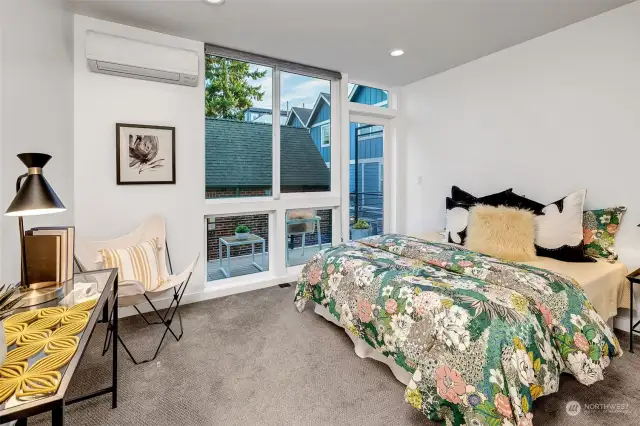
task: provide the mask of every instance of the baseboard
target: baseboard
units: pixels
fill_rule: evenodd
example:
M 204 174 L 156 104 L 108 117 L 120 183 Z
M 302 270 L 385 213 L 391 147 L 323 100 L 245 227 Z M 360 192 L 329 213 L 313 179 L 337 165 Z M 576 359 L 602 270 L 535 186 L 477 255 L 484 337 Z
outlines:
M 237 285 L 222 285 L 209 284 L 200 292 L 189 293 L 184 295 L 182 300 L 181 305 L 185 305 L 246 292 L 267 288 L 293 282 L 297 280 L 297 275 L 293 275 L 283 277 Z M 157 309 L 167 309 L 173 299 L 171 296 L 159 299 L 154 299 L 153 301 Z M 132 307 L 121 307 L 119 310 L 119 317 L 122 318 L 138 314 Z M 153 311 L 149 304 L 145 302 L 144 304 L 137 305 L 138 309 L 143 313 Z

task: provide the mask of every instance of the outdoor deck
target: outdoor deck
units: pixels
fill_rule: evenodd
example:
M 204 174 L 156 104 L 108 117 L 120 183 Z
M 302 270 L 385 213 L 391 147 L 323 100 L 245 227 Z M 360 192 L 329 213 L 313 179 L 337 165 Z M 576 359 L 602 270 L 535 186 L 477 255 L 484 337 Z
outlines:
M 245 275 L 261 272 L 256 267 L 252 265 L 252 259 L 250 254 L 246 256 L 231 257 L 231 277 L 235 277 Z M 312 256 L 318 252 L 318 246 L 306 246 L 304 256 L 302 256 L 302 249 L 298 248 L 291 250 L 289 254 L 289 267 L 306 263 Z M 221 280 L 226 278 L 220 270 L 220 264 L 219 260 L 212 260 L 207 262 L 207 276 L 209 281 Z M 265 252 L 263 268 L 266 272 L 269 268 L 269 254 Z M 261 264 L 261 254 L 256 254 L 255 259 L 256 263 Z M 223 265 L 226 269 L 226 259 L 223 259 Z M 323 244 L 323 249 L 330 246 L 327 244 Z

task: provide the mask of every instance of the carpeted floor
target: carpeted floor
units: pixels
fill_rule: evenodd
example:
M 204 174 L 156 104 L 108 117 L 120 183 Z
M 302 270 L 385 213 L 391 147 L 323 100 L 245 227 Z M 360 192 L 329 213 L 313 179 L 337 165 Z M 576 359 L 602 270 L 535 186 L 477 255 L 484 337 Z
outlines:
M 155 363 L 134 366 L 120 349 L 119 406 L 114 410 L 110 410 L 110 395 L 66 407 L 66 425 L 134 425 L 138 426 L 195 425 L 435 425 L 403 401 L 404 386 L 396 381 L 386 366 L 371 360 L 363 360 L 355 355 L 352 343 L 344 331 L 318 316 L 308 307 L 302 315 L 298 313 L 292 303 L 293 288 L 272 288 L 184 306 L 185 337 L 178 343 L 169 339 Z M 538 399 L 534 407 L 535 425 L 634 425 L 640 423 L 640 354 L 627 354 L 615 360 L 606 372 L 606 380 L 587 388 L 568 376 L 562 377 L 560 393 Z M 99 351 L 105 331 L 99 326 L 71 386 L 72 396 L 108 385 L 110 378 L 110 356 L 101 357 Z M 131 317 L 121 321 L 122 335 L 138 353 L 149 353 L 162 330 L 144 328 L 141 318 Z M 568 416 L 565 407 L 572 399 L 581 404 L 583 410 L 576 416 Z M 29 425 L 49 425 L 51 416 L 44 415 L 30 420 Z

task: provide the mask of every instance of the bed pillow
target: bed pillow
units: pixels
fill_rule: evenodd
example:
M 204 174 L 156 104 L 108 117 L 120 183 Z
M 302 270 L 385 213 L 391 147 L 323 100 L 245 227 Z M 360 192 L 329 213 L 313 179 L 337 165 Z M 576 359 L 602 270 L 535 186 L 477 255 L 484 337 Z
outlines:
M 493 194 L 482 197 L 476 197 L 456 186 L 452 186 L 451 191 L 451 197 L 453 201 L 474 205 L 475 204 L 484 204 L 492 206 L 505 205 L 509 197 L 512 192 L 512 188 Z
M 614 239 L 619 227 L 623 215 L 627 207 L 620 206 L 616 207 L 595 210 L 585 211 L 583 215 L 583 227 L 584 245 L 585 253 L 590 256 L 612 260 L 616 260 L 618 256 L 613 249 Z
M 446 240 L 451 243 L 463 244 L 466 236 L 466 231 L 469 213 L 469 209 L 474 205 L 462 202 L 457 202 L 450 198 L 446 198 L 446 227 L 445 225 Z
M 535 216 L 535 243 L 538 256 L 548 257 L 567 262 L 595 262 L 595 260 L 585 255 L 584 250 L 584 239 L 582 223 L 584 202 L 586 195 L 586 190 L 580 190 L 544 207 L 540 215 Z
M 469 249 L 495 257 L 512 261 L 529 261 L 536 258 L 536 250 L 534 244 L 534 215 L 531 211 L 501 206 L 497 207 L 481 205 L 476 205 L 470 209 L 465 246 Z
M 507 199 L 504 205 L 520 209 L 524 209 L 532 211 L 534 214 L 538 215 L 542 213 L 542 209 L 546 206 L 543 204 L 527 198 L 524 196 L 516 194 L 512 192 L 507 195 Z

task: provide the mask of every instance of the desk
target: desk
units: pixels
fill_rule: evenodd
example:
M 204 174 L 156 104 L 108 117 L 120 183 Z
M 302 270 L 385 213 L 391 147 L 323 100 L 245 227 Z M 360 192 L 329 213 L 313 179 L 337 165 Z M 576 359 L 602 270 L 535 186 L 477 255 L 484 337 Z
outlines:
M 0 405 L 0 424 L 15 420 L 19 426 L 26 425 L 28 417 L 50 411 L 52 415 L 52 426 L 64 426 L 64 406 L 110 393 L 112 409 L 117 407 L 117 339 L 118 317 L 118 292 L 117 269 L 108 269 L 83 273 L 76 273 L 73 279 L 60 285 L 64 288 L 61 298 L 39 305 L 17 310 L 18 312 L 49 307 L 62 306 L 70 307 L 81 301 L 73 291 L 76 283 L 85 282 L 96 282 L 99 296 L 96 305 L 89 311 L 89 319 L 85 328 L 81 333 L 77 335 L 80 339 L 75 353 L 69 362 L 59 370 L 61 377 L 57 391 L 53 394 L 40 397 L 35 397 L 28 400 L 19 400 L 12 396 Z M 66 396 L 69 384 L 84 353 L 96 325 L 98 321 L 106 322 L 113 331 L 112 336 L 112 382 L 110 386 L 76 398 L 68 400 Z M 27 360 L 30 366 L 44 355 L 42 351 Z

